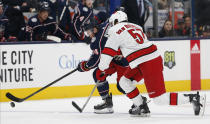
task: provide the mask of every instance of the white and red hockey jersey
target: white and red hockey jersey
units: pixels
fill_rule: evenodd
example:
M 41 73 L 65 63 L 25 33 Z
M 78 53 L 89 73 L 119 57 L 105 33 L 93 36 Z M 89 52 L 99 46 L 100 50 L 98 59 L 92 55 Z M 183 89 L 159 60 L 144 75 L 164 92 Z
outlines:
M 138 65 L 145 62 L 160 56 L 159 52 L 157 51 L 157 47 L 152 42 L 148 41 L 148 40 L 141 27 L 135 24 L 126 22 L 122 22 L 110 28 L 108 32 L 108 39 L 106 43 L 105 47 L 102 53 L 101 58 L 99 65 L 99 67 L 102 71 L 108 68 L 109 66 L 109 64 L 114 56 L 117 55 L 118 47 L 121 50 L 123 55 L 127 60 L 128 61 L 131 68 L 135 68 Z

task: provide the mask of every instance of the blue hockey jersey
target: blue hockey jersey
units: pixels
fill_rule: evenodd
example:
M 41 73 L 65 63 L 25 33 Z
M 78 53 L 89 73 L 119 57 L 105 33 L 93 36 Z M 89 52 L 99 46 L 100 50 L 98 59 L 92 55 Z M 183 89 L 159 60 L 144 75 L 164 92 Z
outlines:
M 38 15 L 34 15 L 36 16 L 31 17 L 28 22 L 28 25 L 22 29 L 21 39 L 32 41 L 39 41 L 44 40 L 44 36 L 45 37 L 48 35 L 53 35 L 58 37 L 64 40 L 67 38 L 67 34 L 61 29 L 59 27 L 52 17 L 48 17 L 44 22 L 40 22 L 38 18 Z
M 86 24 L 87 22 L 88 24 L 89 19 L 93 18 L 93 9 L 91 8 L 89 8 L 81 3 L 80 1 L 79 3 L 75 8 L 75 13 L 73 17 L 72 18 L 71 26 L 70 30 L 71 34 L 75 36 L 80 40 L 84 40 L 85 37 L 84 32 L 84 27 Z

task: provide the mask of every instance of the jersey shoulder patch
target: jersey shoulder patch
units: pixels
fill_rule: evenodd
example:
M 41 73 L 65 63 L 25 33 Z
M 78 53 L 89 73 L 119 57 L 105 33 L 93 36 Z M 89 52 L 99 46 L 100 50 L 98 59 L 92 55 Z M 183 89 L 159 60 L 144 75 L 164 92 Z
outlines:
M 30 20 L 33 22 L 37 22 L 37 17 L 36 19 L 35 17 Z
M 83 11 L 86 12 L 88 12 L 88 8 L 87 7 L 83 7 Z

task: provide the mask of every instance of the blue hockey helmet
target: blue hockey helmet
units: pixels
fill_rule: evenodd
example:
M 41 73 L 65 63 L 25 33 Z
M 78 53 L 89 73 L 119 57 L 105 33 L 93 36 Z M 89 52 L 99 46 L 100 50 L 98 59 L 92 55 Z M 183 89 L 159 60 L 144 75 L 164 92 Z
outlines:
M 39 12 L 43 11 L 47 11 L 50 12 L 50 10 L 49 3 L 45 1 L 44 2 L 40 2 L 38 5 L 38 10 Z

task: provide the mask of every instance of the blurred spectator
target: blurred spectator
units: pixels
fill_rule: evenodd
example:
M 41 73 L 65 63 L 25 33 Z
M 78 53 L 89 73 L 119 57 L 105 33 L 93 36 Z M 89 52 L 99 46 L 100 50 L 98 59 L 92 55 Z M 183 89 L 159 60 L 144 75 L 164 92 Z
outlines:
M 210 11 L 210 0 L 195 0 L 195 22 L 198 26 L 199 27 L 205 25 L 210 25 L 210 16 L 208 16 Z
M 93 0 L 81 0 L 75 8 L 75 13 L 73 17 L 71 22 L 69 31 L 72 36 L 73 39 L 76 43 L 79 40 L 88 44 L 91 42 L 91 38 L 85 35 L 84 32 L 84 27 L 90 23 L 90 19 L 93 19 L 93 10 L 92 6 L 93 4 Z
M 58 8 L 58 12 L 59 24 L 60 28 L 66 32 L 70 30 L 69 27 L 70 29 L 71 19 L 70 11 L 69 9 L 70 5 L 70 1 L 68 0 L 57 0 L 57 3 L 56 4 L 58 5 L 57 10 Z
M 149 4 L 145 1 L 147 0 L 122 0 L 122 2 L 121 6 L 124 7 L 125 11 L 125 13 L 126 13 L 128 17 L 128 21 L 132 23 L 134 23 L 140 25 L 144 30 L 144 25 L 148 18 L 149 14 Z
M 174 9 L 177 10 L 184 10 L 184 7 L 183 0 L 175 0 L 174 3 Z M 172 2 L 171 1 L 171 3 L 172 3 Z M 186 6 L 185 5 L 185 7 L 186 7 Z
M 7 5 L 14 6 L 16 7 L 14 8 L 17 8 L 23 12 L 30 12 L 30 8 L 28 4 L 29 2 L 30 1 L 31 3 L 32 0 L 3 0 L 3 3 Z
M 106 12 L 105 2 L 104 4 L 105 1 L 101 1 L 97 4 L 99 5 L 96 7 L 97 10 Z
M 59 28 L 57 24 L 52 17 L 49 16 L 50 8 L 48 3 L 46 2 L 40 2 L 38 8 L 38 14 L 34 16 L 29 19 L 28 24 L 24 29 L 23 27 L 19 36 L 20 41 L 21 40 L 28 41 L 46 41 L 47 39 L 47 35 L 51 35 L 59 37 L 63 40 L 71 40 L 71 38 L 69 34 L 65 33 Z
M 29 7 L 27 2 L 25 1 L 27 0 L 22 0 L 21 7 L 21 11 L 24 12 L 30 12 L 30 7 Z
M 3 4 L 6 5 L 10 5 L 13 6 L 11 5 L 15 6 L 14 5 L 18 6 L 16 5 L 20 6 L 22 2 L 22 0 L 2 0 Z
M 0 42 L 5 42 L 6 40 L 7 37 L 8 39 L 7 33 L 5 29 L 7 28 L 8 22 L 8 18 L 4 15 L 4 11 L 3 4 L 0 0 Z
M 179 19 L 178 19 L 177 23 L 177 27 L 176 32 L 177 36 L 184 36 L 185 34 L 185 23 L 183 18 Z
M 202 36 L 204 38 L 208 38 L 206 37 L 210 38 L 210 25 L 204 25 L 203 27 Z
M 21 11 L 19 6 L 21 2 L 21 0 L 4 0 L 4 4 L 5 2 L 7 7 L 8 5 L 8 7 L 5 12 L 5 17 L 6 15 L 9 21 L 8 22 L 7 30 L 6 28 L 8 35 L 7 33 L 8 37 L 7 35 L 8 38 L 8 41 L 17 41 L 17 39 L 19 32 L 23 26 L 24 28 L 25 26 L 25 22 L 24 17 L 22 11 Z
M 191 7 L 192 9 L 191 4 L 191 0 L 183 0 L 184 10 L 184 14 L 187 15 L 185 14 L 190 15 L 191 13 Z M 196 0 L 194 1 L 198 1 L 200 0 Z M 204 1 L 205 0 L 203 0 L 203 1 Z
M 192 36 L 191 23 L 191 17 L 187 15 L 184 16 L 185 26 L 185 31 L 184 35 L 187 36 Z
M 23 4 L 22 2 L 21 8 L 22 12 L 35 12 L 37 7 L 37 0 L 23 0 Z
M 168 4 L 168 0 L 158 0 L 158 9 L 168 9 L 169 5 Z
M 51 10 L 49 14 L 49 15 L 53 17 L 54 21 L 56 21 L 56 19 L 57 7 L 56 3 L 57 5 L 56 0 L 37 0 L 37 5 L 38 3 L 37 8 L 39 4 L 40 3 L 47 2 L 49 5 L 49 7 Z
M 30 0 L 22 0 L 19 6 L 20 6 L 21 11 L 24 12 L 31 12 L 32 10 L 31 6 L 30 8 L 28 1 Z M 32 2 L 31 0 L 30 2 Z
M 172 27 L 172 21 L 168 20 L 166 20 L 163 26 L 163 27 L 159 33 L 159 37 L 162 37 L 160 38 L 165 37 L 170 37 L 174 36 L 174 31 Z

